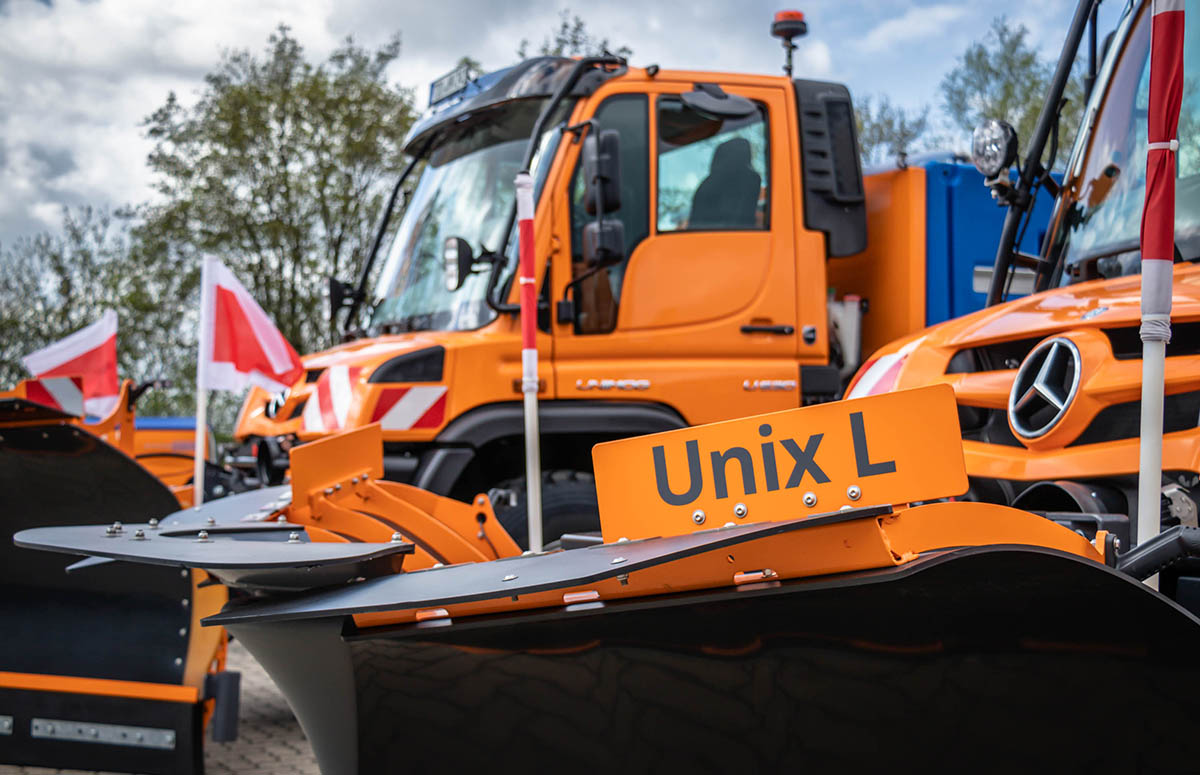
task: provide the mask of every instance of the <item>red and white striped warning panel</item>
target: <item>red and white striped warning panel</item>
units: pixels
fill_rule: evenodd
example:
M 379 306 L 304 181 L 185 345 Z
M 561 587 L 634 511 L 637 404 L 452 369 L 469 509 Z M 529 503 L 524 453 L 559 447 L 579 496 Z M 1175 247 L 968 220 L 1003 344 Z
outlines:
M 440 427 L 444 419 L 447 389 L 443 384 L 433 386 L 417 386 L 382 390 L 372 416 L 372 422 L 379 422 L 383 430 L 403 430 Z
M 84 416 L 83 377 L 51 377 L 39 379 L 26 380 L 24 383 L 26 399 L 31 402 L 52 408 L 74 416 Z
M 362 370 L 361 367 L 351 367 L 341 365 L 330 367 L 323 372 L 316 383 L 314 392 L 307 401 L 302 417 L 302 426 L 305 431 L 316 432 L 333 432 L 343 429 L 346 425 L 348 414 L 353 396 L 353 385 Z

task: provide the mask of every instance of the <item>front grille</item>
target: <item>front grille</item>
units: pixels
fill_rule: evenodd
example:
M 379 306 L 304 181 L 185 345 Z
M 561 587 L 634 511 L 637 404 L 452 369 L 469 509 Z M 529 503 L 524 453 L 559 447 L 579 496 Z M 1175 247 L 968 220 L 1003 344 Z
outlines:
M 960 350 L 956 352 L 949 362 L 945 373 L 952 374 L 1016 369 L 1030 352 L 1044 337 L 1034 337 L 1024 339 L 999 342 Z
M 1139 437 L 1141 405 L 1139 400 L 1112 405 L 1100 411 L 1080 436 L 1067 446 L 1078 446 Z M 1200 425 L 1200 390 L 1166 396 L 1164 402 L 1163 432 L 1167 433 L 1193 429 Z
M 1166 346 L 1166 357 L 1192 356 L 1200 355 L 1200 321 L 1171 323 L 1171 340 Z M 1133 360 L 1140 359 L 1142 355 L 1142 344 L 1138 325 L 1120 328 L 1103 329 L 1110 342 L 1116 360 Z
M 991 409 L 962 405 L 958 405 L 958 413 L 961 433 L 964 440 L 1015 447 L 1023 446 L 1010 429 L 1005 410 Z

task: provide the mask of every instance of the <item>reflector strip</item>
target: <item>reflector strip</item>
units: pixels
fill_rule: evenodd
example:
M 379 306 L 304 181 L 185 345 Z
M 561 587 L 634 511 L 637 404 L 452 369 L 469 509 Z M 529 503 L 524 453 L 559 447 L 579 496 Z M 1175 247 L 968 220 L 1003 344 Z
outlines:
M 84 416 L 84 398 L 81 377 L 53 377 L 26 381 L 25 386 L 27 400 L 77 416 Z
M 361 367 L 349 367 L 342 364 L 326 369 L 316 382 L 315 395 L 310 397 L 305 406 L 302 416 L 303 430 L 311 432 L 332 432 L 341 430 L 346 427 L 353 400 L 354 390 L 353 386 L 361 371 Z
M 66 740 L 80 742 L 171 750 L 175 749 L 176 735 L 174 730 L 168 729 L 87 722 L 72 720 L 34 718 L 31 723 L 30 736 L 34 738 Z
M 444 418 L 447 387 L 443 385 L 436 386 L 416 386 L 409 388 L 383 390 L 373 414 L 372 422 L 379 422 L 384 430 L 407 430 L 415 428 L 430 428 L 440 426 Z

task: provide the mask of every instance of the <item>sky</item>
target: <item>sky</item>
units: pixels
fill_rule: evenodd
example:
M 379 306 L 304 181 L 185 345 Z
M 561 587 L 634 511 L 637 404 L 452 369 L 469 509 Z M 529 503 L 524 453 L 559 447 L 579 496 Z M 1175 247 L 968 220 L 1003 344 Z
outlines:
M 855 98 L 885 96 L 906 108 L 939 107 L 938 83 L 970 43 L 983 37 L 993 18 L 1001 13 L 1029 28 L 1031 42 L 1047 57 L 1056 57 L 1075 6 L 1074 0 L 961 0 L 954 2 L 899 0 L 808 0 L 799 6 L 753 0 L 610 0 L 589 4 L 559 0 L 252 0 L 0 0 L 0 243 L 60 227 L 62 207 L 86 204 L 113 207 L 152 198 L 145 158 L 151 147 L 139 124 L 174 91 L 186 105 L 194 100 L 225 49 L 262 50 L 273 27 L 286 22 L 313 60 L 323 59 L 349 35 L 362 46 L 377 47 L 398 31 L 403 47 L 388 76 L 396 83 L 414 88 L 423 109 L 431 80 L 448 71 L 467 53 L 491 70 L 512 64 L 523 37 L 537 47 L 566 9 L 583 17 L 592 33 L 633 49 L 632 65 L 736 72 L 779 73 L 784 58 L 778 41 L 768 35 L 774 12 L 797 7 L 805 13 L 810 33 L 798 41 L 796 76 L 846 82 Z M 1101 13 L 1101 37 L 1115 24 L 1125 0 L 1105 0 Z

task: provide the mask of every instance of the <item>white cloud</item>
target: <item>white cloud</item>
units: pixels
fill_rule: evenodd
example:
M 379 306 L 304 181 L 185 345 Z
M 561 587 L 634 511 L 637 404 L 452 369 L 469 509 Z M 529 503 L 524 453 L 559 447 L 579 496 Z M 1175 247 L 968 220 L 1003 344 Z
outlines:
M 944 4 L 920 7 L 911 7 L 900 16 L 888 19 L 872 28 L 863 38 L 858 47 L 865 52 L 883 52 L 916 41 L 928 40 L 940 35 L 952 23 L 969 14 L 969 9 L 963 5 Z
M 451 69 L 459 57 L 468 53 L 490 69 L 511 65 L 522 37 L 537 46 L 565 8 L 584 17 L 591 32 L 632 48 L 634 65 L 660 64 L 663 68 L 780 74 L 784 52 L 767 31 L 778 1 L 678 0 L 614 0 L 586 7 L 575 0 L 259 0 L 57 0 L 49 6 L 35 0 L 0 0 L 0 243 L 56 225 L 62 204 L 116 205 L 147 200 L 152 194 L 145 159 L 151 147 L 138 125 L 174 90 L 185 103 L 193 100 L 225 48 L 262 50 L 275 25 L 286 21 L 312 60 L 322 59 L 348 35 L 372 49 L 400 31 L 403 51 L 389 73 L 394 81 L 414 88 L 419 107 L 424 107 L 429 81 Z M 1034 40 L 1055 54 L 1071 13 L 1070 0 L 1014 0 L 1001 4 L 979 0 L 914 7 L 911 0 L 805 0 L 810 34 L 797 42 L 796 76 L 845 81 L 855 95 L 884 94 L 908 108 L 937 103 L 937 83 L 967 42 L 981 35 L 994 14 L 1007 13 L 1015 20 L 1040 19 Z

